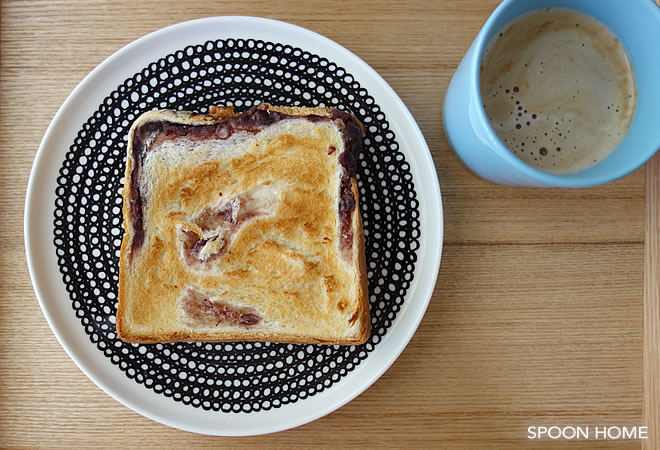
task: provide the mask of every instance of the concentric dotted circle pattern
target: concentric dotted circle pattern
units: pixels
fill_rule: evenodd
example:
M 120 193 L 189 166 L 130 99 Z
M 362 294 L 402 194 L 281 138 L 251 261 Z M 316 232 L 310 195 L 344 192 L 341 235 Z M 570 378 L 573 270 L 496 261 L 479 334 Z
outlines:
M 54 238 L 60 271 L 74 310 L 92 343 L 132 380 L 175 400 L 207 410 L 230 412 L 254 412 L 272 409 L 310 397 L 333 385 L 358 366 L 380 342 L 400 310 L 413 276 L 419 242 L 419 212 L 410 169 L 379 106 L 350 73 L 328 60 L 298 48 L 255 40 L 227 39 L 189 46 L 150 64 L 110 93 L 80 130 L 59 172 L 54 219 Z M 373 334 L 367 344 L 352 347 L 261 343 L 187 343 L 146 345 L 126 344 L 117 338 L 115 331 L 119 255 L 122 236 L 122 188 L 128 129 L 141 113 L 154 109 L 194 110 L 207 113 L 209 105 L 233 105 L 239 112 L 261 102 L 277 105 L 335 107 L 353 112 L 364 123 L 367 131 L 357 170 L 361 212 L 364 226 Z

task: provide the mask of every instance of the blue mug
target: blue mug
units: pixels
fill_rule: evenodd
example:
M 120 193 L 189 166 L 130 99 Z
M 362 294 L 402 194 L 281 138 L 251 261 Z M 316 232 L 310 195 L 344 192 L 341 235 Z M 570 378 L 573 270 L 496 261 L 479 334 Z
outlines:
M 446 137 L 455 154 L 472 172 L 494 183 L 517 186 L 540 187 L 564 187 L 579 188 L 604 184 L 622 177 L 638 169 L 660 149 L 660 8 L 651 0 L 504 0 L 487 20 L 458 67 L 447 90 L 443 107 L 443 118 Z M 525 13 L 548 7 L 573 9 L 591 16 L 605 25 L 620 39 L 630 58 L 636 80 L 637 92 L 636 108 L 630 128 L 619 146 L 607 157 L 592 167 L 571 174 L 554 174 L 542 171 L 524 162 L 505 146 L 491 126 L 483 106 L 480 89 L 480 67 L 485 48 L 493 36 L 513 20 Z

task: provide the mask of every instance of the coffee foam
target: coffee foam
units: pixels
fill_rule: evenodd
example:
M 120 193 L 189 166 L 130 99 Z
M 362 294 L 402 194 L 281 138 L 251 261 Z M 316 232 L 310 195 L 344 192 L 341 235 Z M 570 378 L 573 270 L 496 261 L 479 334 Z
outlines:
M 483 103 L 492 127 L 504 144 L 522 160 L 542 170 L 553 173 L 572 173 L 589 167 L 608 156 L 619 144 L 628 130 L 633 117 L 636 101 L 636 87 L 634 74 L 625 50 L 619 40 L 601 23 L 587 15 L 569 9 L 549 8 L 528 13 L 516 19 L 499 32 L 486 48 L 482 62 L 480 78 Z

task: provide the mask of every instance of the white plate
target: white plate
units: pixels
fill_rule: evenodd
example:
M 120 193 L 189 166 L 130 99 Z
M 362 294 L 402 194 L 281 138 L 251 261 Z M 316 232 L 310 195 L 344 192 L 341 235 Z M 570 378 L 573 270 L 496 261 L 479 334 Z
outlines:
M 330 413 L 360 394 L 381 376 L 397 358 L 412 337 L 426 309 L 435 285 L 441 257 L 443 230 L 441 193 L 433 162 L 425 140 L 409 111 L 394 91 L 372 68 L 355 55 L 331 40 L 303 28 L 272 20 L 247 17 L 216 17 L 182 23 L 154 32 L 124 47 L 95 68 L 74 90 L 60 108 L 46 132 L 35 159 L 28 186 L 25 209 L 25 241 L 28 264 L 36 294 L 46 318 L 62 346 L 85 374 L 112 397 L 140 414 L 167 425 L 194 432 L 213 435 L 251 435 L 275 432 L 304 424 Z M 58 171 L 81 126 L 97 109 L 105 97 L 127 79 L 152 62 L 187 46 L 213 40 L 230 38 L 255 39 L 289 45 L 326 58 L 344 68 L 367 90 L 384 113 L 410 168 L 419 205 L 420 236 L 414 275 L 400 311 L 389 330 L 371 353 L 356 368 L 330 387 L 312 396 L 277 408 L 248 413 L 228 413 L 211 411 L 177 402 L 131 380 L 92 343 L 74 312 L 60 272 L 53 237 L 53 221 Z

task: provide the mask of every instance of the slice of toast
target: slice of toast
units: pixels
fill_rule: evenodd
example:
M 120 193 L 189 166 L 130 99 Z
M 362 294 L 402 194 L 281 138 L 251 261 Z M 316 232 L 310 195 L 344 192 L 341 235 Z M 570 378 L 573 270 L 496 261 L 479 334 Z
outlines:
M 211 108 L 209 115 L 196 115 L 188 112 L 156 111 L 145 113 L 136 120 L 129 133 L 123 200 L 125 236 L 121 245 L 117 331 L 123 341 L 143 343 L 190 341 L 269 341 L 274 342 L 353 345 L 364 343 L 371 333 L 363 234 L 355 175 L 364 129 L 354 116 L 336 109 L 276 107 L 262 104 L 236 116 L 231 108 Z

